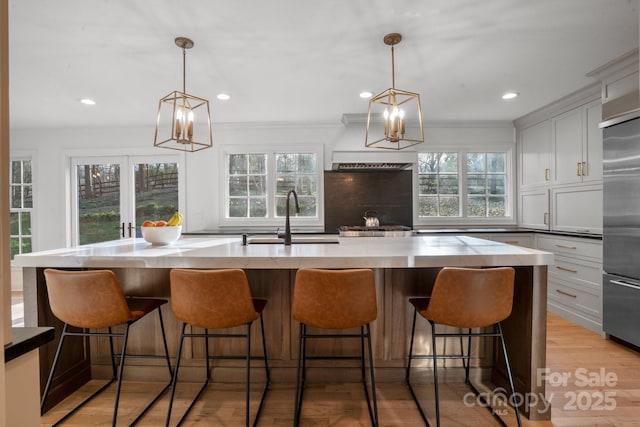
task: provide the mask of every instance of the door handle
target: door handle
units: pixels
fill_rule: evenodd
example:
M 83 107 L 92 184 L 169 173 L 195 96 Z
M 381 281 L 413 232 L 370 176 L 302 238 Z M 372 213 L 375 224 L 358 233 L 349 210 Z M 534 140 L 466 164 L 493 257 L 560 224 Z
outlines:
M 547 167 L 544 171 L 544 179 L 545 181 L 549 181 L 549 170 Z
M 582 163 L 580 162 L 579 161 L 576 165 L 576 175 L 578 176 L 582 176 Z
M 573 273 L 577 273 L 577 270 L 575 270 L 560 266 L 556 266 L 557 269 L 568 272 Z
M 556 292 L 566 296 L 568 296 L 572 298 L 577 298 L 577 295 L 573 294 L 557 289 L 556 288 Z
M 586 171 L 586 162 L 584 161 L 580 164 L 582 165 L 581 168 L 581 172 L 582 176 L 586 176 L 588 174 L 584 171 Z
M 556 244 L 555 246 L 559 248 L 566 249 L 576 250 L 578 248 L 574 246 L 569 246 Z

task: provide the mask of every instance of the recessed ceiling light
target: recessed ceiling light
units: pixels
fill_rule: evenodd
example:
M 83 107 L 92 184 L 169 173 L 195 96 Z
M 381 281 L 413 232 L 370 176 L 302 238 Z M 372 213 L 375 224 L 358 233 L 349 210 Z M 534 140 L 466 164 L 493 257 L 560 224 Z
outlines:
M 506 99 L 505 100 L 516 98 L 519 94 L 516 92 L 507 92 L 502 95 L 502 99 Z
M 93 100 L 88 98 L 84 98 L 80 100 L 81 103 L 87 105 L 94 105 L 97 103 Z
M 231 96 L 225 93 L 221 93 L 216 96 L 218 100 L 229 100 Z
M 371 98 L 373 94 L 371 92 L 367 91 L 364 91 L 359 94 L 360 98 L 366 99 Z

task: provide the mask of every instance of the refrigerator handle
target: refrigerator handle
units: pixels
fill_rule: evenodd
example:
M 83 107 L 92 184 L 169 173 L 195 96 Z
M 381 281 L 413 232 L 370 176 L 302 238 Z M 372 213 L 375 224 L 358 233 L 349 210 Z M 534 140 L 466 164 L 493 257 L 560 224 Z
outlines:
M 626 287 L 631 288 L 636 290 L 640 290 L 640 285 L 635 284 L 626 282 L 621 280 L 610 280 L 610 283 Z

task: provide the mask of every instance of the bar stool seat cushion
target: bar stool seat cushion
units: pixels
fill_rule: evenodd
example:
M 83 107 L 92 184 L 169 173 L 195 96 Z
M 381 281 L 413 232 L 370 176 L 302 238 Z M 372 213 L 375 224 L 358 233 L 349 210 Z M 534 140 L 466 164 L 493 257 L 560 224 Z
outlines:
M 475 328 L 493 325 L 509 317 L 512 312 L 514 288 L 514 270 L 508 267 L 483 270 L 456 268 L 444 268 L 438 279 L 430 298 L 411 298 L 410 302 L 421 316 L 430 321 L 449 326 L 464 328 Z
M 292 311 L 292 317 L 296 320 L 309 326 L 328 329 L 344 329 L 358 327 L 374 321 L 377 316 L 377 310 L 375 290 L 371 285 L 374 281 L 373 272 L 369 269 L 336 270 L 332 271 L 311 269 L 301 269 L 296 274 Z M 317 295 L 323 295 L 322 299 L 317 298 Z
M 163 299 L 143 298 L 126 298 L 115 274 L 109 270 L 66 271 L 46 269 L 45 273 L 50 306 L 53 314 L 63 322 L 75 327 L 87 329 L 96 328 L 104 328 L 135 321 L 169 301 Z
M 262 310 L 258 311 L 257 308 L 264 307 L 265 303 L 254 303 L 244 271 L 240 269 L 208 270 L 173 269 L 170 274 L 171 282 L 172 308 L 176 318 L 191 325 L 208 329 L 223 329 L 248 324 L 258 319 Z M 210 286 L 213 279 L 216 286 Z

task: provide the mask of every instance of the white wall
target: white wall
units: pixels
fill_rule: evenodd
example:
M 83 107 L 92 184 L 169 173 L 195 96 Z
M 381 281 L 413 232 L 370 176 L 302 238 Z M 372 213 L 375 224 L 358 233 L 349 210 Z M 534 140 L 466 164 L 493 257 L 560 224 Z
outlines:
M 68 193 L 69 157 L 95 155 L 151 155 L 177 152 L 153 147 L 153 127 L 139 128 L 85 128 L 63 129 L 58 128 L 18 130 L 11 130 L 11 155 L 31 155 L 34 160 L 34 191 L 33 246 L 35 251 L 65 247 L 68 243 L 68 215 L 70 203 Z M 339 123 L 245 124 L 214 124 L 214 148 L 185 155 L 185 165 L 186 189 L 184 210 L 186 231 L 218 228 L 220 195 L 219 144 L 264 144 L 269 147 L 278 144 L 307 144 L 314 147 L 324 146 L 324 169 L 331 169 L 331 155 L 334 150 L 377 150 L 364 148 L 365 128 L 364 120 L 352 120 L 346 125 Z M 426 123 L 425 128 L 425 143 L 411 149 L 425 151 L 434 145 L 451 147 L 506 142 L 515 144 L 514 131 L 510 123 L 500 122 Z

